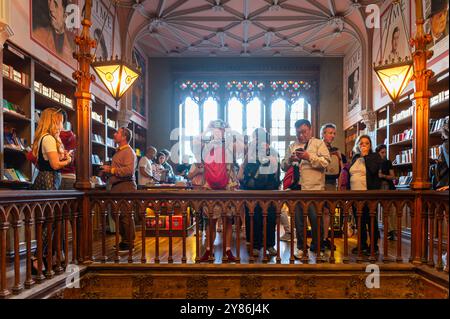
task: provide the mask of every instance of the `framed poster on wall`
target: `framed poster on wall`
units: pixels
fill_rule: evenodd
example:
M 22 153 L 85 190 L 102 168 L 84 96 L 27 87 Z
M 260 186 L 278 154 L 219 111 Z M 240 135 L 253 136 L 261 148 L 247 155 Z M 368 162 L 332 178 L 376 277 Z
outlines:
M 145 94 L 146 90 L 145 89 L 146 67 L 146 61 L 143 55 L 139 51 L 138 49 L 134 48 L 133 51 L 133 64 L 139 67 L 141 71 L 141 74 L 134 84 L 131 89 L 132 91 L 132 110 L 145 119 L 146 115 L 145 98 Z
M 358 47 L 346 62 L 345 68 L 346 80 L 346 97 L 347 113 L 351 113 L 356 109 L 361 110 L 361 100 L 361 48 Z
M 79 33 L 75 23 L 66 23 L 71 20 L 67 16 L 72 10 L 67 6 L 74 5 L 79 6 L 79 0 L 30 0 L 31 12 L 31 38 L 49 52 L 74 69 L 76 68 L 76 62 L 72 55 L 75 50 L 75 36 Z
M 426 19 L 425 26 L 425 32 L 432 35 L 432 42 L 428 45 L 428 49 L 433 50 L 433 57 L 429 60 L 429 65 L 433 65 L 435 61 L 439 59 L 443 55 L 448 55 L 449 43 L 449 18 L 448 14 L 449 4 L 449 0 L 440 0 L 436 1 L 428 0 L 423 0 L 423 6 L 424 18 Z

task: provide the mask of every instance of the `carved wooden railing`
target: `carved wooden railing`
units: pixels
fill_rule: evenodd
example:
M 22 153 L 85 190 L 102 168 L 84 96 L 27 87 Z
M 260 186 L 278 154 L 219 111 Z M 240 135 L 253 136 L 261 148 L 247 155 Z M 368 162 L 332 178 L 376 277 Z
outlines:
M 69 243 L 78 243 L 79 231 L 82 221 L 79 211 L 79 202 L 84 193 L 73 191 L 61 191 L 57 192 L 45 191 L 0 191 L 0 297 L 5 297 L 9 295 L 7 269 L 7 253 L 8 249 L 12 250 L 14 279 L 11 289 L 14 294 L 18 294 L 25 288 L 29 289 L 35 284 L 51 278 L 56 274 L 61 274 L 69 263 L 76 263 L 78 258 L 78 245 Z M 55 267 L 49 267 L 49 271 L 43 272 L 44 258 L 44 242 L 48 242 L 47 251 L 53 251 L 56 261 Z M 25 262 L 21 264 L 21 256 L 20 247 L 21 243 L 25 245 Z M 36 275 L 32 277 L 32 261 L 35 257 L 37 260 Z M 51 252 L 46 258 L 45 262 L 49 265 L 55 264 Z M 21 273 L 22 269 L 25 273 L 25 279 Z M 31 247 L 34 242 L 36 247 Z M 6 243 L 10 243 L 9 248 Z
M 253 247 L 254 224 L 253 217 L 256 205 L 262 207 L 263 227 L 263 264 L 272 263 L 281 264 L 280 247 L 280 228 L 281 207 L 287 204 L 292 230 L 295 223 L 295 206 L 300 205 L 305 213 L 311 204 L 316 208 L 319 226 L 326 212 L 333 221 L 336 211 L 340 212 L 342 224 L 342 262 L 410 262 L 432 266 L 439 270 L 443 270 L 442 253 L 448 250 L 448 192 L 382 191 L 311 192 L 304 191 L 212 191 L 181 190 L 175 191 L 138 191 L 120 194 L 101 191 L 77 192 L 73 191 L 49 192 L 42 191 L 0 192 L 0 297 L 19 293 L 23 290 L 54 276 L 53 271 L 43 272 L 43 242 L 48 242 L 48 251 L 55 251 L 56 264 L 54 272 L 60 274 L 69 263 L 119 263 L 123 260 L 128 263 L 163 263 L 162 255 L 167 256 L 167 263 L 190 264 L 187 255 L 187 232 L 181 231 L 181 254 L 174 254 L 174 244 L 175 240 L 171 222 L 175 211 L 182 216 L 182 225 L 186 229 L 188 212 L 194 212 L 195 249 L 193 262 L 198 263 L 205 247 L 200 232 L 200 211 L 205 210 L 211 223 L 214 205 L 222 208 L 223 236 L 226 228 L 227 218 L 225 213 L 229 207 L 233 207 L 234 217 L 240 216 L 246 205 L 249 211 L 250 247 Z M 372 243 L 378 213 L 382 222 L 380 226 L 382 233 L 387 235 L 389 228 L 389 214 L 395 214 L 397 238 L 402 238 L 406 218 L 411 220 L 410 241 L 397 240 L 393 259 L 388 252 L 388 240 L 386 235 L 379 238 L 383 243 L 382 258 L 376 254 L 372 244 L 367 260 L 363 254 L 360 235 L 361 219 L 364 207 L 368 207 L 372 228 L 369 239 Z M 121 215 L 131 220 L 140 220 L 140 234 L 134 243 L 141 246 L 140 256 L 136 259 L 132 247 L 128 252 L 127 257 L 123 259 L 119 252 L 119 231 L 112 235 L 107 234 L 107 218 L 111 216 L 118 227 Z M 266 249 L 268 210 L 271 205 L 276 208 L 276 255 L 274 260 L 269 259 Z M 146 208 L 152 208 L 155 220 L 154 239 L 153 247 L 146 246 Z M 349 247 L 356 244 L 348 238 L 347 230 L 353 211 L 356 215 L 357 241 L 357 254 L 352 254 Z M 318 244 L 315 263 L 336 263 L 334 248 L 325 256 L 321 257 Z M 307 254 L 307 214 L 304 213 L 303 263 L 311 262 Z M 241 263 L 241 240 L 238 233 L 232 246 L 236 256 L 236 263 Z M 164 214 L 169 220 L 169 231 L 163 235 L 158 228 L 158 219 Z M 294 265 L 294 232 L 292 231 L 289 246 L 289 263 Z M 36 276 L 31 275 L 33 253 L 38 261 Z M 21 262 L 19 244 L 25 241 L 25 263 Z M 13 267 L 14 278 L 8 278 L 6 269 L 8 260 Z M 331 227 L 330 233 L 331 247 L 336 243 L 335 227 Z M 8 243 L 13 243 L 13 261 L 7 258 Z M 404 256 L 402 244 L 410 246 L 410 256 Z M 224 239 L 222 263 L 227 263 Z M 236 229 L 240 230 L 241 222 L 240 217 L 235 219 Z M 55 261 L 49 253 L 46 261 L 49 266 Z M 250 252 L 248 262 L 255 263 L 255 259 Z M 154 253 L 152 258 L 147 258 L 150 247 Z M 214 263 L 214 254 L 207 262 Z M 36 243 L 36 248 L 31 247 L 34 238 Z M 448 253 L 446 266 L 444 270 L 448 272 Z M 43 228 L 48 232 L 43 239 Z M 317 238 L 322 238 L 319 227 Z M 209 249 L 214 250 L 212 240 Z M 21 270 L 25 270 L 25 276 L 21 275 Z M 161 245 L 162 239 L 168 245 Z

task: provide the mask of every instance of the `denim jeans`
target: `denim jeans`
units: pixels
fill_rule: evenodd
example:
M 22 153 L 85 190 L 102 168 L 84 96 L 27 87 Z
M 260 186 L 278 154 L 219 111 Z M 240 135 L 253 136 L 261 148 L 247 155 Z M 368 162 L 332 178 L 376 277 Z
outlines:
M 304 226 L 304 222 L 303 209 L 301 205 L 297 205 L 295 211 L 295 220 L 297 243 L 297 248 L 301 250 L 303 249 Z M 318 228 L 317 217 L 315 206 L 311 205 L 308 208 L 308 217 L 311 225 L 312 231 L 312 241 L 310 246 L 310 250 L 314 252 L 316 251 L 317 243 Z M 323 234 L 323 226 L 321 222 L 321 234 Z M 321 249 L 323 248 L 323 241 L 320 241 Z

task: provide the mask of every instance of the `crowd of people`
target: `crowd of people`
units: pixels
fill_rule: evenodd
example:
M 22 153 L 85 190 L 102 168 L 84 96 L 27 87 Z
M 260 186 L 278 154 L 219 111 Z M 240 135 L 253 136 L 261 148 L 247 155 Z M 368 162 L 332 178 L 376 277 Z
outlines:
M 281 189 L 318 191 L 395 189 L 393 182 L 396 178 L 392 165 L 387 158 L 385 145 L 374 146 L 369 135 L 360 135 L 354 144 L 352 158 L 348 160 L 333 144 L 336 134 L 336 126 L 329 122 L 320 128 L 320 138 L 314 137 L 311 122 L 302 118 L 295 123 L 296 141 L 289 146 L 283 159 L 270 145 L 270 136 L 264 128 L 258 128 L 253 132 L 250 142 L 239 146 L 239 140 L 227 145 L 223 143 L 228 124 L 220 120 L 212 121 L 207 129 L 212 133 L 205 145 L 202 141 L 202 155 L 191 163 L 186 155 L 174 171 L 169 161 L 171 153 L 165 149 L 159 150 L 150 146 L 138 164 L 136 155 L 130 144 L 132 133 L 128 128 L 122 127 L 113 135 L 118 147 L 110 165 L 102 165 L 101 172 L 108 179 L 107 190 L 114 192 L 136 191 L 138 185 L 146 186 L 150 183 L 166 183 L 174 180 L 176 175 L 186 178 L 193 187 L 209 190 L 276 190 Z M 73 141 L 75 137 L 64 129 L 65 116 L 63 111 L 51 108 L 43 111 L 37 127 L 32 150 L 39 172 L 34 180 L 33 189 L 50 190 L 61 189 L 62 181 L 61 170 L 66 169 L 67 178 L 72 179 L 67 184 L 73 184 Z M 228 261 L 235 261 L 231 248 L 232 226 L 236 218 L 241 218 L 245 226 L 247 242 L 253 242 L 253 247 L 248 247 L 251 254 L 258 256 L 264 244 L 262 208 L 257 205 L 251 215 L 249 206 L 242 212 L 236 212 L 234 206 L 226 207 L 224 213 L 222 206 L 216 205 L 211 212 L 203 206 L 203 217 L 212 219 L 205 223 L 207 233 L 212 232 L 213 236 L 206 236 L 205 251 L 199 261 L 208 261 L 213 252 L 217 221 L 225 216 L 223 233 Z M 323 219 L 318 223 L 316 207 L 310 204 L 305 213 L 299 204 L 295 209 L 295 224 L 290 226 L 286 207 L 281 208 L 281 224 L 285 230 L 281 240 L 289 241 L 294 226 L 297 244 L 294 256 L 299 259 L 303 258 L 304 214 L 307 214 L 311 229 L 310 252 L 334 248 L 328 238 L 330 225 L 329 206 L 324 206 Z M 444 142 L 441 147 L 441 155 L 434 176 L 436 189 L 448 190 L 448 117 L 442 131 Z M 372 244 L 378 253 L 379 225 L 374 226 L 373 243 L 369 240 L 372 230 L 368 206 L 364 206 L 361 219 L 361 237 L 363 253 L 369 254 Z M 133 220 L 121 215 L 119 229 L 122 240 L 119 244 L 119 250 L 133 249 L 135 234 Z M 267 253 L 272 256 L 277 254 L 275 247 L 275 226 L 276 207 L 269 207 L 266 234 Z M 245 149 L 243 161 L 239 166 L 235 161 L 226 162 L 226 155 L 236 149 Z M 395 240 L 395 219 L 389 221 L 389 238 Z M 253 239 L 250 238 L 249 226 L 252 215 L 254 224 Z M 281 181 L 281 170 L 285 171 L 285 178 Z M 136 166 L 138 170 L 138 184 L 135 176 Z M 48 253 L 44 242 L 44 256 Z M 321 237 L 318 241 L 319 226 Z

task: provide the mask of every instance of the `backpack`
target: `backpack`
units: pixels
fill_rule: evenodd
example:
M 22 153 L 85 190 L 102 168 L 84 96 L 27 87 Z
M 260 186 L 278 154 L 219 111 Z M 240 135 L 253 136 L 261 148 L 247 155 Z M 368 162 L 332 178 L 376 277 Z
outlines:
M 279 164 L 276 172 L 269 174 L 262 174 L 260 171 L 261 164 L 259 160 L 255 163 L 246 163 L 244 170 L 244 176 L 242 186 L 243 189 L 252 190 L 277 190 L 280 184 L 279 179 Z
M 292 190 L 296 190 L 300 189 L 299 181 L 300 179 L 300 170 L 298 165 L 293 165 L 291 166 L 290 166 L 284 177 L 282 182 L 283 184 L 283 189 L 285 190 L 289 189 Z
M 229 179 L 228 174 L 227 165 L 225 161 L 225 152 L 223 147 L 219 148 L 213 148 L 206 157 L 205 160 L 204 169 L 205 179 L 207 183 L 212 189 L 217 190 L 225 189 L 228 184 Z M 219 163 L 215 162 L 215 154 L 214 152 L 216 149 L 221 151 L 221 160 Z
M 341 169 L 340 166 L 340 159 L 337 153 L 337 149 L 333 147 L 330 151 L 330 160 L 331 160 L 328 166 L 326 167 L 325 172 L 326 177 L 334 178 L 338 178 L 340 174 Z

